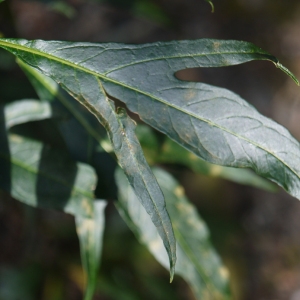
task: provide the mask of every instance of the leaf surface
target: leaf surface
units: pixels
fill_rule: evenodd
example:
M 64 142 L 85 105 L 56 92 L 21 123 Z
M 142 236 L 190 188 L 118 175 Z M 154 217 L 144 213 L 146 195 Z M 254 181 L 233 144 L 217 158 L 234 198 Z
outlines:
M 235 94 L 227 90 L 200 83 L 183 82 L 175 78 L 174 73 L 182 69 L 196 67 L 218 67 L 238 64 L 253 60 L 270 60 L 296 80 L 287 69 L 280 64 L 276 58 L 250 43 L 235 41 L 207 40 L 183 41 L 138 45 L 53 42 L 0 39 L 0 46 L 12 52 L 25 62 L 56 80 L 95 114 L 104 113 L 103 100 L 99 95 L 99 81 L 103 89 L 102 92 L 124 101 L 130 110 L 138 114 L 146 122 L 207 161 L 217 164 L 233 167 L 248 167 L 254 169 L 258 174 L 271 180 L 283 187 L 295 197 L 300 198 L 300 185 L 299 174 L 300 162 L 299 143 L 281 126 L 262 116 L 251 106 Z
M 188 282 L 194 293 L 197 299 L 209 299 L 213 300 L 220 299 L 228 299 L 228 277 L 227 272 L 220 259 L 211 245 L 209 239 L 208 230 L 205 223 L 198 214 L 195 208 L 184 195 L 183 188 L 173 179 L 171 175 L 160 169 L 155 169 L 154 173 L 164 193 L 168 210 L 170 214 L 177 242 L 177 257 L 176 274 L 180 275 Z M 116 173 L 116 178 L 119 189 L 119 200 L 116 205 L 121 215 L 135 234 L 140 242 L 144 244 L 155 257 L 164 267 L 168 267 L 168 259 L 166 255 L 161 241 L 158 236 L 156 231 L 144 209 L 138 202 L 136 197 L 132 190 L 128 184 L 124 175 L 119 168 Z
M 94 172 L 91 167 L 83 164 L 73 162 L 64 152 L 52 149 L 39 142 L 27 139 L 21 136 L 15 135 L 9 135 L 8 143 L 9 147 L 8 152 L 1 148 L 0 159 L 1 157 L 1 165 L 10 160 L 11 166 L 9 171 L 1 169 L 0 180 L 0 184 L 1 188 L 7 191 L 16 199 L 32 206 L 46 208 L 63 210 L 68 213 L 82 215 L 89 218 L 92 214 L 93 192 L 96 182 L 96 177 Z M 8 180 L 10 184 L 5 184 Z M 10 189 L 5 188 L 10 185 Z
M 84 164 L 74 162 L 64 151 L 54 149 L 40 142 L 36 141 L 14 134 L 7 134 L 5 131 L 13 126 L 26 122 L 40 120 L 47 118 L 53 117 L 52 109 L 50 103 L 31 99 L 29 100 L 22 100 L 13 102 L 0 107 L 3 114 L 0 118 L 1 130 L 1 144 L 9 144 L 6 150 L 3 146 L 0 151 L 1 164 L 4 165 L 7 161 L 11 163 L 10 170 L 1 169 L 0 183 L 1 187 L 8 192 L 15 198 L 31 206 L 56 209 L 59 209 L 69 213 L 90 217 L 93 215 L 92 209 L 94 196 L 92 192 L 96 183 L 96 175 L 92 168 Z M 10 181 L 9 185 L 4 183 Z
M 51 105 L 47 102 L 42 102 L 38 100 L 32 99 L 25 99 L 9 103 L 4 106 L 4 110 L 6 126 L 8 128 L 12 127 L 19 124 L 25 123 L 30 121 L 34 121 L 43 120 L 49 118 L 54 117 Z
M 185 149 L 167 137 L 160 143 L 151 128 L 145 125 L 138 125 L 136 132 L 139 139 L 148 162 L 152 165 L 163 163 L 179 164 L 183 165 L 197 173 L 213 177 L 218 177 L 238 183 L 251 186 L 273 192 L 278 190 L 277 186 L 271 182 L 259 176 L 250 169 L 234 168 L 226 167 L 209 163 L 201 159 L 194 154 Z

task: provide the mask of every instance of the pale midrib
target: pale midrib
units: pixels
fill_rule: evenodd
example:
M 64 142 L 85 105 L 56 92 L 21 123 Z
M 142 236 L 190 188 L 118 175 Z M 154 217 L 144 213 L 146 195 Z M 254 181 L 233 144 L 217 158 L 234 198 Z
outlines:
M 285 166 L 300 179 L 300 175 L 296 174 L 298 173 L 288 165 L 274 153 L 253 141 L 248 139 L 233 132 L 219 125 L 214 123 L 209 120 L 202 118 L 190 112 L 187 112 L 179 107 L 172 104 L 168 102 L 154 96 L 146 92 L 144 92 L 138 89 L 105 76 L 104 75 L 90 70 L 66 60 L 52 55 L 39 50 L 34 49 L 30 48 L 20 45 L 18 45 L 3 41 L 0 41 L 0 45 L 4 47 L 12 48 L 33 54 L 46 57 L 50 60 L 54 60 L 60 63 L 93 75 L 101 78 L 114 84 L 119 85 L 132 90 L 136 92 L 144 95 L 164 104 L 200 120 L 218 128 L 249 143 L 263 150 L 271 155 L 281 162 Z

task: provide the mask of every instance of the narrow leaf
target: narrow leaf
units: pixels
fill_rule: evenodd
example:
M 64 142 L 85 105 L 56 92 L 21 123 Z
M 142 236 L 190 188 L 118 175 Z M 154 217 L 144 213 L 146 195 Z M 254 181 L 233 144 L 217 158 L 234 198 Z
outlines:
M 180 275 L 188 282 L 194 293 L 197 299 L 227 299 L 228 293 L 228 279 L 227 272 L 220 259 L 210 244 L 208 230 L 204 222 L 197 213 L 196 209 L 192 206 L 184 195 L 183 188 L 167 173 L 159 169 L 155 169 L 154 173 L 164 193 L 168 210 L 170 214 L 177 242 L 177 257 L 176 274 Z M 120 213 L 129 226 L 133 231 L 141 243 L 145 244 L 149 250 L 164 267 L 168 267 L 168 259 L 166 255 L 162 244 L 148 216 L 143 208 L 138 202 L 136 197 L 126 180 L 122 172 L 118 169 L 116 173 L 116 178 L 119 189 L 119 200 L 116 205 Z
M 250 167 L 260 175 L 273 181 L 286 189 L 292 195 L 300 199 L 300 185 L 299 174 L 300 158 L 299 143 L 281 126 L 262 116 L 251 106 L 235 94 L 227 90 L 200 83 L 183 82 L 175 78 L 174 73 L 184 68 L 201 67 L 218 67 L 238 64 L 253 60 L 269 60 L 281 67 L 275 57 L 250 43 L 235 41 L 209 40 L 181 41 L 140 45 L 102 44 L 34 41 L 6 39 L 0 39 L 0 46 L 12 52 L 26 63 L 30 65 L 56 80 L 96 115 L 104 112 L 103 101 L 95 87 L 95 77 L 101 86 L 102 92 L 124 101 L 132 112 L 138 113 L 142 119 L 203 159 L 212 163 L 233 167 Z
M 91 300 L 96 287 L 97 278 L 102 247 L 102 238 L 104 227 L 104 209 L 107 203 L 103 201 L 94 201 L 93 189 L 95 188 L 96 178 L 94 171 L 87 165 L 73 162 L 66 153 L 52 149 L 39 142 L 30 140 L 16 135 L 9 135 L 9 149 L 0 148 L 0 162 L 3 166 L 8 160 L 11 164 L 10 170 L 2 168 L 0 172 L 0 187 L 8 192 L 19 201 L 34 207 L 57 209 L 75 215 L 76 226 L 80 245 L 83 267 L 87 275 L 87 280 L 85 296 L 85 300 Z M 4 107 L 6 128 L 25 122 L 53 117 L 50 103 L 33 100 L 23 100 L 8 104 Z M 5 138 L 3 130 L 1 130 L 1 139 Z M 0 124 L 4 123 L 3 117 Z
M 176 258 L 176 253 L 175 240 L 172 227 L 166 207 L 163 194 L 154 176 L 143 155 L 142 150 L 134 132 L 135 125 L 131 119 L 127 115 L 125 109 L 119 109 L 118 112 L 119 119 L 122 125 L 122 135 L 124 140 L 122 147 L 126 149 L 122 155 L 118 155 L 119 148 L 115 147 L 117 156 L 119 157 L 119 164 L 127 174 L 127 177 L 134 188 L 135 193 L 149 215 L 158 232 L 162 238 L 170 259 L 171 282 L 173 278 Z
M 102 243 L 103 237 L 105 216 L 104 215 L 104 210 L 108 202 L 101 200 L 96 200 L 94 203 L 94 216 L 91 218 L 87 218 L 80 215 L 75 215 L 76 228 L 79 239 L 80 245 L 81 256 L 83 267 L 87 275 L 87 283 L 84 300 L 92 300 L 95 289 L 96 288 L 97 278 L 99 268 L 102 249 Z
M 80 250 L 82 259 L 83 267 L 87 275 L 87 279 L 85 295 L 85 300 L 91 300 L 95 291 L 102 247 L 102 237 L 104 229 L 104 209 L 107 203 L 104 201 L 93 201 L 94 195 L 91 193 L 95 186 L 96 180 L 94 172 L 86 165 L 73 162 L 69 159 L 65 153 L 46 147 L 47 149 L 39 142 L 31 141 L 20 136 L 11 135 L 9 149 L 4 148 L 0 149 L 0 161 L 9 158 L 12 166 L 10 189 L 8 191 L 18 200 L 35 207 L 58 209 L 75 215 L 76 227 L 80 244 Z M 53 117 L 52 108 L 50 102 L 43 102 L 36 100 L 24 100 L 11 103 L 4 106 L 5 118 L 6 126 L 1 126 L 8 128 L 15 125 L 30 121 L 42 120 L 43 119 Z M 0 182 L 0 186 L 4 189 L 8 186 Z M 6 176 L 0 172 L 0 178 Z M 4 129 L 1 135 L 5 135 Z

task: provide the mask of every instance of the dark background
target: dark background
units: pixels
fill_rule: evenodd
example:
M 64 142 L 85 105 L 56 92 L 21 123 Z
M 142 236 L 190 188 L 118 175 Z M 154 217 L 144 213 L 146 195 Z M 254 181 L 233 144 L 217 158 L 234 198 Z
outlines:
M 203 0 L 115 0 L 99 1 L 93 0 L 44 1 L 7 0 L 0 4 L 0 35 L 7 37 L 34 39 L 104 42 L 108 41 L 134 43 L 203 38 L 234 39 L 250 41 L 276 56 L 300 78 L 300 0 L 214 0 L 215 12 L 211 13 L 211 6 Z M 283 191 L 273 194 L 218 179 L 197 175 L 179 166 L 169 168 L 185 187 L 187 194 L 209 225 L 213 242 L 231 273 L 232 290 L 237 300 L 267 299 L 276 300 L 300 300 L 300 203 Z M 65 299 L 82 299 L 83 283 L 78 243 L 72 217 L 58 212 L 35 210 L 20 204 L 1 192 L 0 210 L 0 300 L 29 299 L 55 300 Z M 190 289 L 179 277 L 172 285 L 168 285 L 168 272 L 158 265 L 147 251 L 138 244 L 116 212 L 111 203 L 107 210 L 107 222 L 98 290 L 94 299 L 193 299 Z M 300 139 L 299 120 L 300 115 L 299 88 L 270 62 L 252 62 L 243 65 L 217 69 L 193 69 L 179 72 L 178 77 L 182 79 L 201 81 L 233 90 L 256 107 L 260 112 L 287 127 L 296 138 Z M 0 103 L 27 98 L 36 98 L 34 91 L 25 77 L 15 64 L 12 56 L 0 49 Z

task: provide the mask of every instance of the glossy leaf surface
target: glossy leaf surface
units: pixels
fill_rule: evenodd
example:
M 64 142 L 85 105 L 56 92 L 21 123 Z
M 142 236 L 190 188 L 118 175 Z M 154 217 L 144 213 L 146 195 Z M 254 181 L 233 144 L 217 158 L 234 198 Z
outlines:
M 176 274 L 180 275 L 188 282 L 194 293 L 197 299 L 227 299 L 228 295 L 228 275 L 218 256 L 215 252 L 210 244 L 208 230 L 205 224 L 198 214 L 194 206 L 188 200 L 185 196 L 183 188 L 167 173 L 159 169 L 155 169 L 154 173 L 163 191 L 171 218 L 177 242 L 177 257 Z M 119 211 L 140 242 L 144 244 L 155 257 L 164 267 L 168 267 L 168 260 L 166 253 L 154 227 L 144 209 L 139 203 L 131 188 L 126 181 L 126 178 L 120 168 L 116 173 L 116 177 L 119 190 L 119 200 L 116 204 Z

